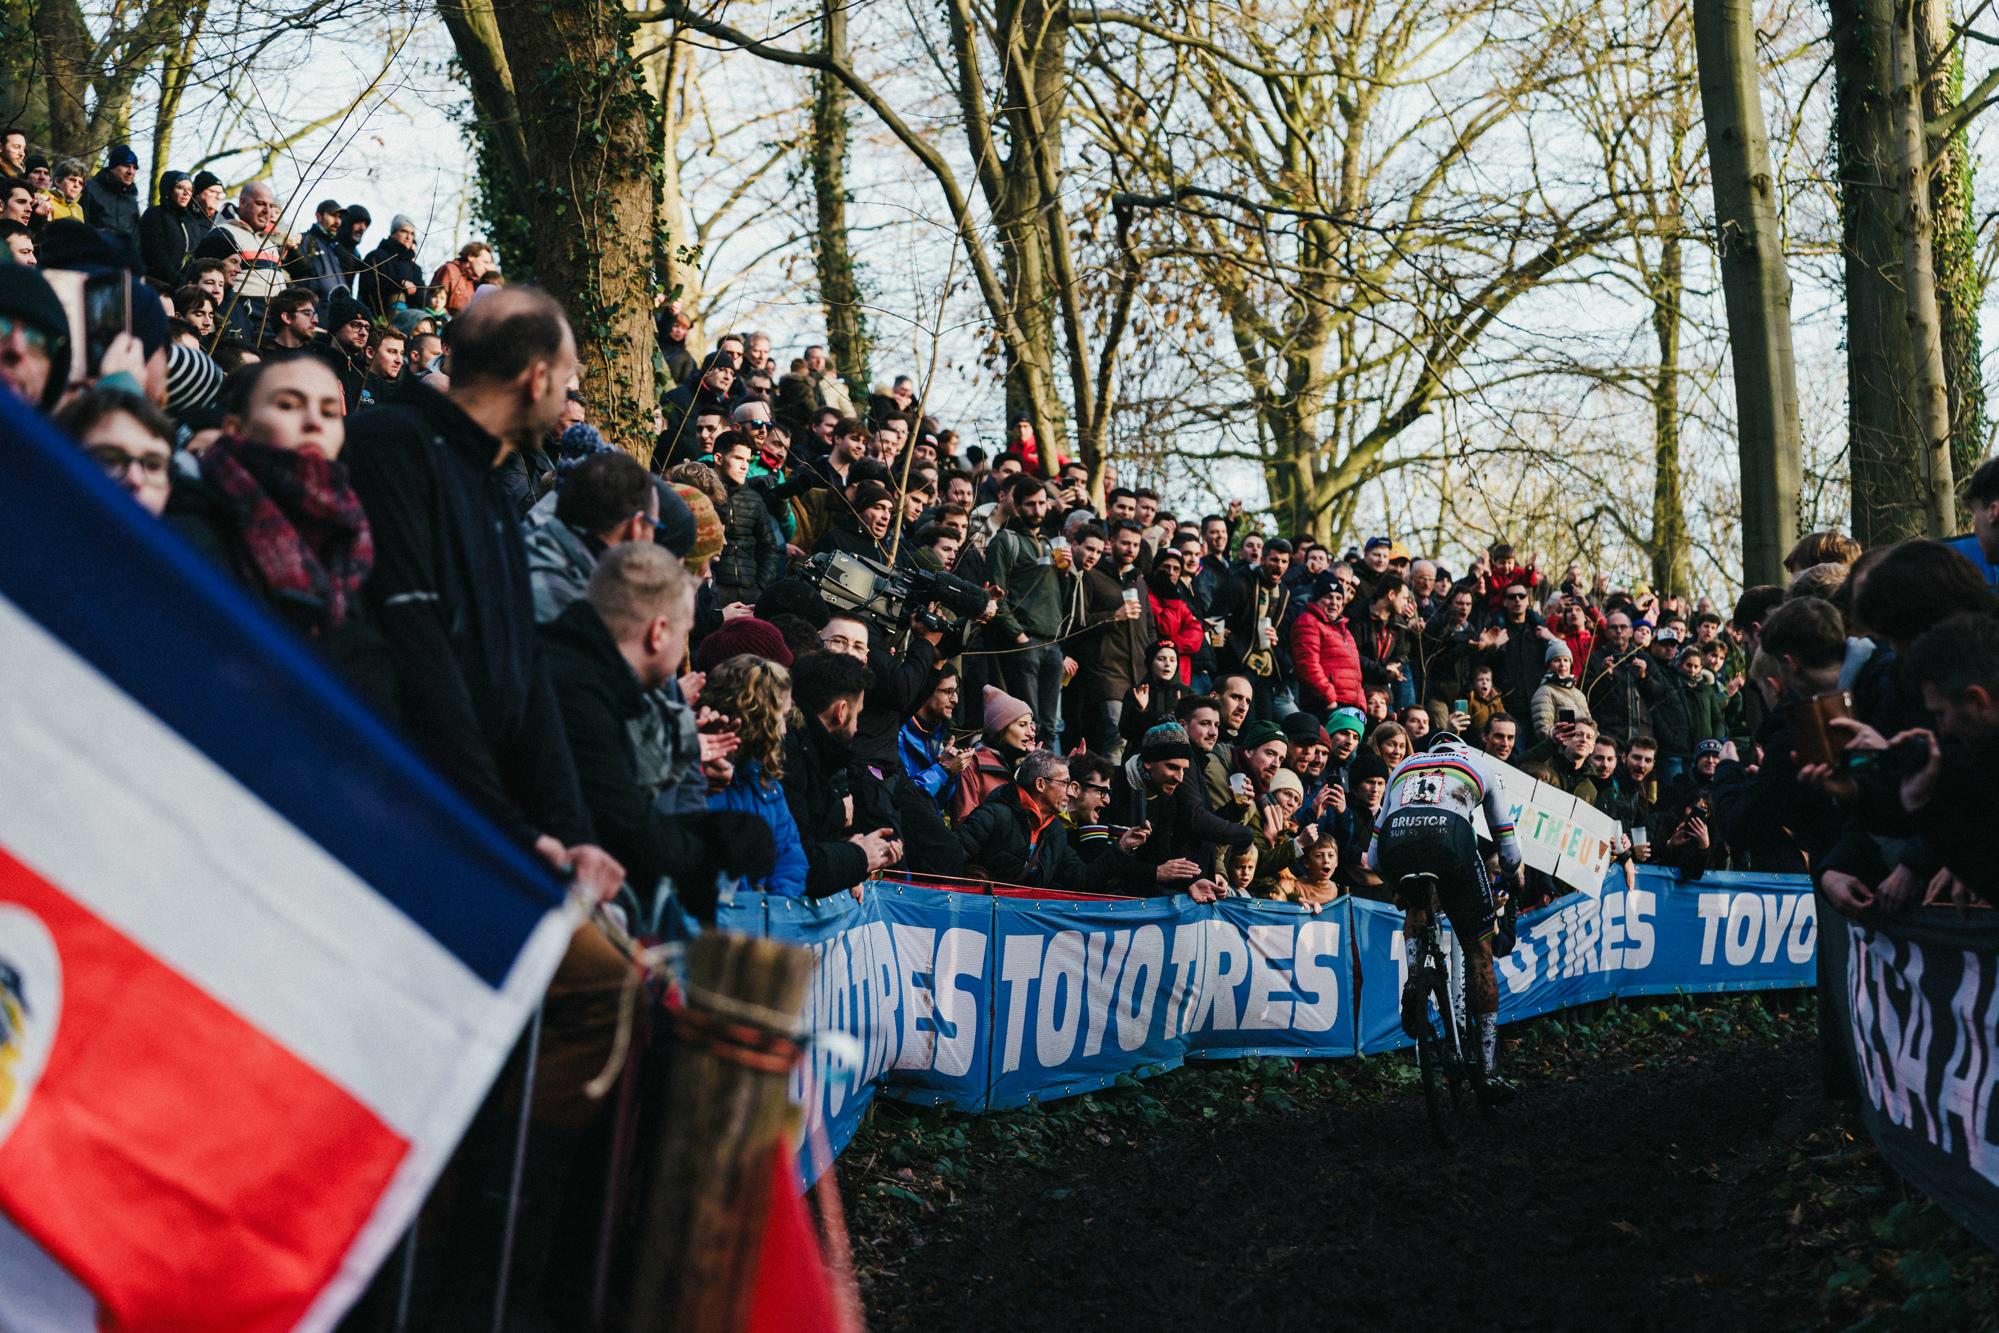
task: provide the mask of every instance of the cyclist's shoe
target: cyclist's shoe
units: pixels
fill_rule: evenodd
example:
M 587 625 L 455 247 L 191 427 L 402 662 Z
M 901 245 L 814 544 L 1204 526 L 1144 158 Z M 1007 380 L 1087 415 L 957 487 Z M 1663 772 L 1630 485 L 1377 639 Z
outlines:
M 1428 1039 L 1432 1034 L 1429 1012 L 1432 970 L 1422 967 L 1410 973 L 1402 990 L 1400 1007 L 1402 1027 L 1406 1035 L 1416 1040 Z
M 1507 1105 L 1517 1098 L 1519 1090 L 1517 1085 L 1494 1072 L 1484 1073 L 1477 1083 L 1479 1099 L 1482 1106 L 1489 1108 Z

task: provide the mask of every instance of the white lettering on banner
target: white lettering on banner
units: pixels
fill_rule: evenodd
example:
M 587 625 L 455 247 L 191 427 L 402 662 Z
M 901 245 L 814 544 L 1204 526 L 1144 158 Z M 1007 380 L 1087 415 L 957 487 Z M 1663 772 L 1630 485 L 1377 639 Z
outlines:
M 1235 1004 L 1235 987 L 1248 977 L 1249 951 L 1240 932 L 1227 921 L 1213 920 L 1204 923 L 1208 938 L 1208 964 L 1184 1030 L 1236 1030 L 1239 1026 Z
M 935 1066 L 937 1038 L 937 1003 L 934 982 L 936 929 L 899 922 L 891 924 L 898 983 L 903 998 L 901 1042 L 894 1067 L 900 1069 L 927 1070 Z
M 1978 998 L 1984 986 L 1984 956 L 1966 949 L 1960 983 L 1952 999 L 1953 1043 L 1951 1055 L 1944 1067 L 1940 1099 L 1944 1151 L 1953 1151 L 1957 1133 L 1963 1133 L 1969 1165 L 1987 1180 L 1999 1186 L 1999 1136 L 1987 1138 L 1984 1128 L 1995 1125 L 1995 1112 L 1999 1112 L 1999 1056 L 1991 1045 L 1999 1036 L 1999 985 L 1985 996 L 1985 1012 L 1978 1012 Z
M 1088 938 L 1085 965 L 1085 978 L 1088 1004 L 1083 1041 L 1083 1053 L 1086 1058 L 1100 1054 L 1104 1035 L 1115 1000 L 1115 987 L 1118 975 L 1130 946 L 1132 931 L 1124 930 L 1112 934 L 1092 933 Z
M 1011 1072 L 1019 1069 L 1022 1041 L 1027 1025 L 1027 983 L 1039 975 L 1042 950 L 1041 936 L 1028 934 L 1006 936 L 1002 962 L 1002 981 L 1007 993 L 1008 1022 L 1005 1027 L 1006 1038 L 1002 1058 L 1002 1072 Z
M 1175 927 L 1173 955 L 1174 979 L 1167 1010 L 1166 1033 L 1169 1038 L 1181 1035 L 1190 1029 L 1188 1009 L 1197 992 L 1206 988 L 1203 976 L 1205 951 L 1203 944 L 1205 933 L 1204 923 L 1196 921 Z
M 1525 993 L 1543 973 L 1551 980 L 1577 977 L 1594 972 L 1643 968 L 1651 964 L 1656 948 L 1656 896 L 1648 890 L 1610 891 L 1597 898 L 1581 898 L 1541 919 L 1519 937 L 1513 953 L 1496 959 L 1498 972 L 1511 994 Z
M 1247 932 L 1250 989 L 1242 1011 L 1241 1028 L 1256 1030 L 1285 1030 L 1291 1028 L 1293 1000 L 1277 997 L 1289 994 L 1290 987 L 1280 968 L 1290 966 L 1295 929 L 1292 925 L 1252 925 Z
M 1042 1067 L 1049 1068 L 1065 1063 L 1073 1052 L 1082 1020 L 1085 954 L 1084 938 L 1080 931 L 1066 930 L 1057 933 L 1049 943 L 1042 967 L 1036 1043 L 1037 1058 Z
M 1342 928 L 1338 921 L 1312 920 L 1301 924 L 1297 929 L 1292 985 L 1298 998 L 1292 1016 L 1292 1029 L 1304 1032 L 1323 1032 L 1331 1030 L 1340 1014 L 1341 978 L 1326 961 L 1340 957 Z
M 1926 1063 L 1933 1025 L 1929 1002 L 1921 987 L 1925 959 L 1922 946 L 1868 933 L 1849 923 L 1849 1000 L 1861 1081 L 1871 1100 L 1894 1125 L 1914 1129 L 1919 1114 L 1925 1136 L 1934 1145 L 1938 1144 L 1938 1120 L 1926 1098 Z
M 945 932 L 937 952 L 932 985 L 934 1000 L 934 1024 L 939 1032 L 933 1069 L 950 1077 L 961 1077 L 970 1072 L 978 1042 L 979 1008 L 976 995 L 958 983 L 983 978 L 989 940 L 985 932 L 955 926 Z
M 1133 934 L 1118 986 L 1116 1009 L 1118 1041 L 1122 1051 L 1136 1051 L 1145 1045 L 1161 976 L 1164 956 L 1164 934 L 1157 925 L 1140 926 Z
M 1718 941 L 1728 966 L 1745 966 L 1759 956 L 1764 963 L 1775 962 L 1780 945 L 1791 963 L 1803 963 L 1811 960 L 1817 941 L 1816 901 L 1804 893 L 1700 892 L 1695 909 L 1703 924 L 1700 963 L 1704 966 L 1714 965 Z

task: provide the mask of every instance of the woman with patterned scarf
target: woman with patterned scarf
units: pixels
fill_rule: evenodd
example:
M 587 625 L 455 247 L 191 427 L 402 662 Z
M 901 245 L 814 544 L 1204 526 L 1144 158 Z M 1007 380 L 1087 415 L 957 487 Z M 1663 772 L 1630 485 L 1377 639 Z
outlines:
M 341 676 L 380 712 L 391 713 L 395 696 L 393 670 L 384 644 L 362 618 L 361 587 L 373 567 L 374 551 L 367 517 L 339 459 L 344 440 L 344 402 L 338 377 L 314 356 L 263 362 L 230 379 L 223 405 L 223 435 L 201 455 L 201 484 L 177 488 L 166 517 L 174 527 L 256 594 L 282 620 L 311 641 Z

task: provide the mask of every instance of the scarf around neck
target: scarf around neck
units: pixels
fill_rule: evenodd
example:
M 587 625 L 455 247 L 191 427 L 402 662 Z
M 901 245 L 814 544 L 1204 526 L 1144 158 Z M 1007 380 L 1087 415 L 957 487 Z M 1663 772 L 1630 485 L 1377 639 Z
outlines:
M 361 586 L 372 569 L 374 551 L 367 518 L 341 464 L 315 451 L 291 451 L 225 434 L 203 455 L 202 477 L 217 491 L 236 522 L 243 541 L 239 573 L 276 603 L 308 613 L 312 633 L 335 627 L 350 617 Z

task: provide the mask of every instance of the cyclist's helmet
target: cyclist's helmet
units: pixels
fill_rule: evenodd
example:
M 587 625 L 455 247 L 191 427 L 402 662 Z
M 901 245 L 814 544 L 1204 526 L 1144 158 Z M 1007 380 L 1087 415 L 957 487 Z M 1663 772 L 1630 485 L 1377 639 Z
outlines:
M 1462 751 L 1471 749 L 1468 743 L 1456 733 L 1449 730 L 1440 730 L 1430 734 L 1425 745 L 1425 752 L 1454 749 Z

